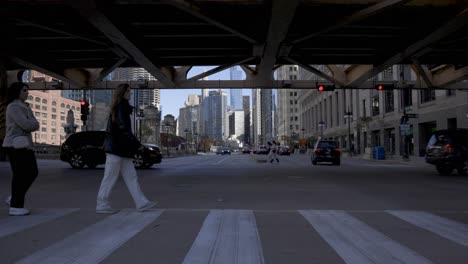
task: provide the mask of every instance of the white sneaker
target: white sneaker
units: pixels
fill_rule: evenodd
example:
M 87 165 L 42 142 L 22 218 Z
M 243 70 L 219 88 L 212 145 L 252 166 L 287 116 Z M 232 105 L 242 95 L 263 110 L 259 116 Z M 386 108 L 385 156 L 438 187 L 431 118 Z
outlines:
M 96 209 L 96 213 L 101 214 L 114 214 L 119 212 L 121 210 L 110 208 L 105 208 L 101 209 Z
M 25 208 L 18 208 L 10 207 L 9 211 L 9 215 L 12 216 L 21 216 L 28 215 L 30 214 L 30 210 L 29 210 Z
M 6 197 L 4 201 L 6 205 L 10 206 L 11 200 L 11 196 L 7 196 L 9 197 Z
M 159 202 L 154 202 L 150 201 L 146 203 L 146 204 L 139 208 L 138 209 L 139 212 L 143 212 L 148 210 L 157 205 L 158 203 Z

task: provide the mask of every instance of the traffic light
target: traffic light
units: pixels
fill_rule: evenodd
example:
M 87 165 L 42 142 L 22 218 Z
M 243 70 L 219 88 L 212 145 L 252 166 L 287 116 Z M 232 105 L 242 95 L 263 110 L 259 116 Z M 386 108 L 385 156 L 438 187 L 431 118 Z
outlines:
M 86 100 L 82 100 L 80 103 L 81 107 L 81 120 L 85 122 L 86 122 L 87 118 L 87 117 L 89 114 L 89 104 Z
M 376 89 L 380 91 L 387 90 L 392 90 L 396 87 L 395 86 L 394 84 L 377 84 L 373 87 Z
M 335 85 L 317 85 L 317 91 L 321 92 L 324 91 L 334 91 L 335 89 Z

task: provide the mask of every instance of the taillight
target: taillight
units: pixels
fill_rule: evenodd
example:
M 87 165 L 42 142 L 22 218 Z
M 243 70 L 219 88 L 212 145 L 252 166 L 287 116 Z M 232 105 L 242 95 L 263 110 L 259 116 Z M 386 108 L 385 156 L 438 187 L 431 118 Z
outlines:
M 334 150 L 340 152 L 340 149 L 339 148 L 335 148 Z
M 450 144 L 446 144 L 445 148 L 445 152 L 447 153 L 451 153 L 452 149 L 452 148 Z
M 315 152 L 316 151 L 317 152 L 322 151 L 322 148 L 316 148 Z

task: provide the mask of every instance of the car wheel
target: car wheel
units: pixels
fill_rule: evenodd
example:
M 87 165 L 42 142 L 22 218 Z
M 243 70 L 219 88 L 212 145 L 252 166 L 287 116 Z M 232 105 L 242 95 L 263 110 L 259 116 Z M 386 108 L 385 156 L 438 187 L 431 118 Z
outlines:
M 439 174 L 445 176 L 450 175 L 452 173 L 453 169 L 451 166 L 449 166 L 437 165 L 436 168 Z
M 83 168 L 85 164 L 83 158 L 84 157 L 80 154 L 73 154 L 71 157 L 70 162 L 69 162 L 72 168 L 79 169 Z
M 139 153 L 135 154 L 133 159 L 133 163 L 136 168 L 143 168 L 144 166 L 144 164 L 143 155 Z

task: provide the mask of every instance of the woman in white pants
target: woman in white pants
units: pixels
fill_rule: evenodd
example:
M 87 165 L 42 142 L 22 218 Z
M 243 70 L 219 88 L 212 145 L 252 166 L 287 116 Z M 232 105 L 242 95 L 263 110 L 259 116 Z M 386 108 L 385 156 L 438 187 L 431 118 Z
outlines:
M 106 139 L 104 145 L 106 153 L 106 159 L 104 175 L 100 187 L 97 198 L 96 213 L 110 214 L 117 213 L 119 210 L 112 208 L 109 201 L 109 197 L 120 173 L 135 203 L 137 210 L 144 211 L 154 207 L 157 203 L 148 200 L 143 193 L 138 182 L 137 174 L 132 159 L 135 153 L 143 148 L 143 146 L 134 135 L 131 129 L 131 123 L 130 116 L 133 111 L 133 107 L 128 102 L 132 93 L 128 84 L 121 84 L 115 89 L 107 128 Z

